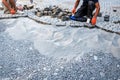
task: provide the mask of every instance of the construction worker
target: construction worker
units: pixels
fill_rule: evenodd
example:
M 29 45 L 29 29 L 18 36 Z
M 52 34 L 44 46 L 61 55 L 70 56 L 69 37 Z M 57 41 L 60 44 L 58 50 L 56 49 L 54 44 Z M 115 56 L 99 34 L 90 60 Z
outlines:
M 16 10 L 21 10 L 22 11 L 24 7 L 22 5 L 16 6 L 16 4 L 17 0 L 2 0 L 3 5 L 4 9 L 4 13 L 9 14 L 14 14 L 18 11 Z M 33 0 L 30 0 L 31 4 L 33 3 Z M 33 7 L 33 5 L 31 6 L 27 6 L 29 7 Z
M 99 1 L 97 0 L 83 0 L 83 2 L 80 8 L 76 11 L 77 8 L 80 2 L 80 0 L 76 0 L 74 7 L 72 10 L 72 14 L 73 13 L 75 18 L 79 18 L 85 16 L 87 16 L 87 23 L 92 23 L 90 24 L 95 25 L 96 23 L 98 13 L 99 15 L 100 8 Z M 93 11 L 96 9 L 95 13 L 93 15 Z
M 3 5 L 4 9 L 4 13 L 9 14 L 7 13 L 15 14 L 17 12 L 16 1 L 14 0 L 2 0 Z

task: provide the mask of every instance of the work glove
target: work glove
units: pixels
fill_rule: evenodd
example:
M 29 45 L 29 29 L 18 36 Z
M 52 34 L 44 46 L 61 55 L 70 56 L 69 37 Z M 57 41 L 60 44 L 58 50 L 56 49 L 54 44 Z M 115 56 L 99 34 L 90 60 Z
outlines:
M 94 25 L 96 24 L 97 20 L 96 16 L 95 18 L 94 16 L 91 21 L 91 24 Z
M 72 14 L 75 14 L 76 10 L 76 8 L 73 8 L 72 10 Z
M 11 9 L 10 12 L 11 14 L 15 14 L 17 12 L 13 9 Z

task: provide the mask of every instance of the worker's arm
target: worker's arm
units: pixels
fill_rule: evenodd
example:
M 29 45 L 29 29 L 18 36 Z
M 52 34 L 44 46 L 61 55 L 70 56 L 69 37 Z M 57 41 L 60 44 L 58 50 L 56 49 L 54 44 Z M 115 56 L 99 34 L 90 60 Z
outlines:
M 76 0 L 74 7 L 76 9 L 78 7 L 80 0 Z
M 17 11 L 17 6 L 16 8 L 15 0 L 9 0 L 11 4 L 13 9 L 16 11 Z
M 96 4 L 95 2 L 96 11 L 93 17 L 97 18 L 98 13 L 99 15 L 100 7 L 99 2 L 97 2 Z
M 99 2 L 97 2 L 96 4 L 95 2 L 96 11 L 91 21 L 91 24 L 94 25 L 96 24 L 98 13 L 99 15 L 100 7 Z
M 10 12 L 11 8 L 6 0 L 2 0 L 2 2 L 9 10 Z
M 72 10 L 73 15 L 76 11 L 77 6 L 78 7 L 80 0 L 76 0 L 74 7 Z

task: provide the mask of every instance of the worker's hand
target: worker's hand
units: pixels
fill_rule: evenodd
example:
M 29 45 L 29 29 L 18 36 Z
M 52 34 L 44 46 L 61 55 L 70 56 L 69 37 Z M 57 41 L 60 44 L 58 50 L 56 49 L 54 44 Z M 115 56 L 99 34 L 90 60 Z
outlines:
M 75 14 L 76 10 L 76 8 L 73 8 L 72 11 L 73 14 Z
M 96 24 L 97 20 L 96 16 L 95 18 L 94 16 L 91 21 L 91 24 L 94 25 Z
M 11 14 L 15 14 L 17 12 L 13 9 L 11 9 L 10 12 Z

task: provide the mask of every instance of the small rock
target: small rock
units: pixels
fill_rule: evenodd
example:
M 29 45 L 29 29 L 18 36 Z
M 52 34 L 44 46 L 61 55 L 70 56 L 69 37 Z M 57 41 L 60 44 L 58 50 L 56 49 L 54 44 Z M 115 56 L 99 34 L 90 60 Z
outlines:
M 120 67 L 120 65 L 117 65 L 117 67 Z
M 33 48 L 31 47 L 28 48 L 31 50 L 33 50 Z
M 59 13 L 63 10 L 59 8 L 55 11 L 58 13 Z
M 28 10 L 27 5 L 24 5 L 23 8 L 23 10 Z
M 51 17 L 54 18 L 57 16 L 54 14 L 53 13 Z
M 65 12 L 69 12 L 69 10 L 68 9 L 64 9 Z
M 46 78 L 42 79 L 45 80 L 49 80 Z
M 93 55 L 94 54 L 90 54 L 91 58 Z
M 52 75 L 57 75 L 59 73 L 55 73 Z
M 54 14 L 57 15 L 62 11 L 59 7 L 58 9 L 53 10 Z
M 68 13 L 67 16 L 71 16 L 72 14 L 73 13 Z
M 2 66 L 0 66 L 0 69 L 2 69 Z
M 58 18 L 62 18 L 63 14 L 63 12 L 61 12 L 58 14 Z
M 44 7 L 44 11 L 50 11 L 50 8 L 46 7 L 45 9 Z
M 65 21 L 69 20 L 69 16 L 62 16 L 61 20 L 64 21 Z
M 65 67 L 62 66 L 59 68 L 63 69 Z
M 43 70 L 47 70 L 45 66 L 43 69 Z
M 36 8 L 36 10 L 40 12 L 40 8 Z
M 98 57 L 96 56 L 94 56 L 94 60 L 98 60 Z
M 48 15 L 51 16 L 52 15 L 52 11 L 48 11 Z
M 20 50 L 16 48 L 16 51 L 18 51 Z
M 95 77 L 91 77 L 90 80 L 95 80 Z
M 48 11 L 43 11 L 43 13 L 46 17 L 48 15 Z
M 59 69 L 54 70 L 57 71 L 59 71 Z
M 43 16 L 43 13 L 42 12 L 38 12 L 35 14 L 39 17 Z
M 80 78 L 84 77 L 82 76 L 84 75 L 80 75 Z
M 29 9 L 33 9 L 34 7 L 34 5 L 27 5 L 28 10 Z
M 68 13 L 64 11 L 63 14 L 65 15 L 69 14 Z
M 41 69 L 36 70 L 39 71 L 41 71 Z
M 4 80 L 12 80 L 9 78 L 4 78 Z
M 47 71 L 50 71 L 51 69 L 49 67 Z
M 103 77 L 105 76 L 105 73 L 101 72 L 100 71 L 100 76 Z

